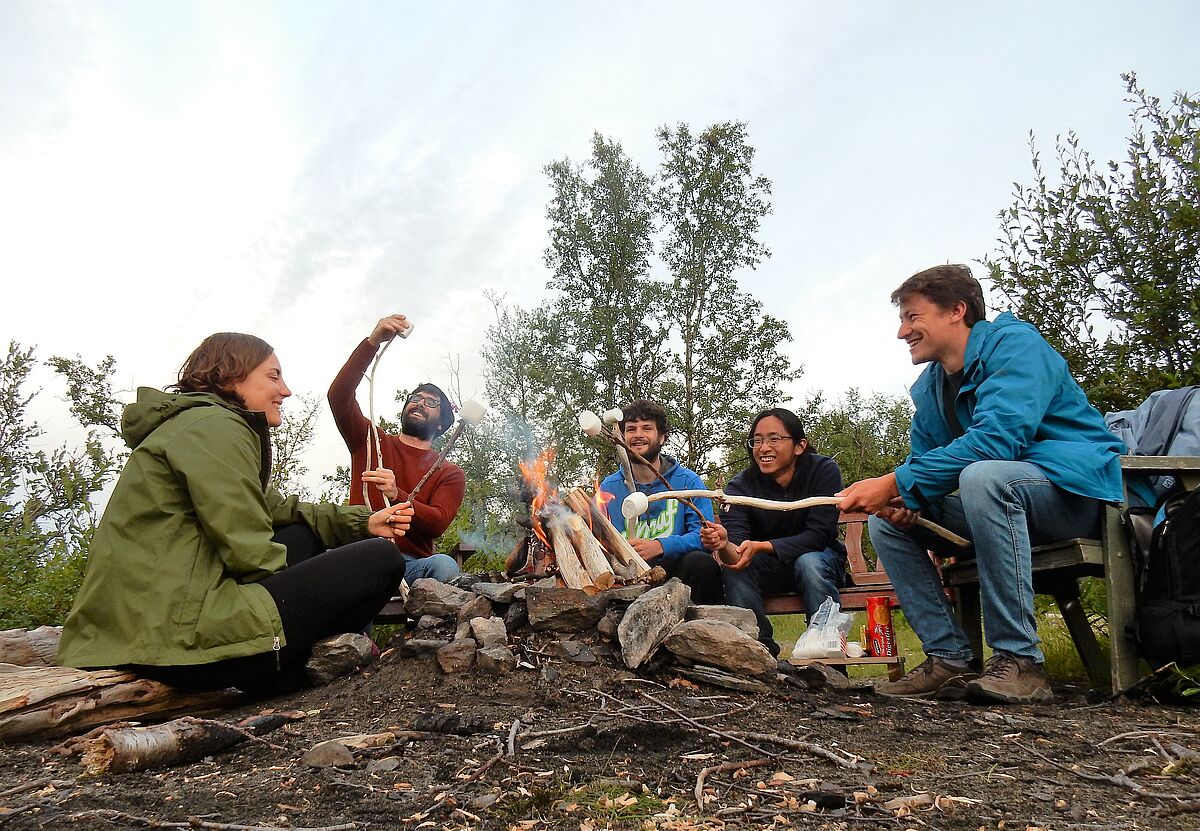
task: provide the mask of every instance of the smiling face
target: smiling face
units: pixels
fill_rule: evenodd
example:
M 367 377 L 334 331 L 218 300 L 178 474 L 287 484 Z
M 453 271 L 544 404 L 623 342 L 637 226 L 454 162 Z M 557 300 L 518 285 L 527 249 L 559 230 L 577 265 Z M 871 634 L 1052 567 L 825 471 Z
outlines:
M 436 435 L 442 417 L 440 399 L 429 391 L 419 390 L 408 396 L 402 415 L 401 424 L 402 433 L 424 440 L 432 440 Z
M 242 400 L 246 410 L 265 413 L 268 425 L 275 428 L 282 424 L 281 406 L 284 399 L 292 394 L 284 381 L 278 357 L 272 353 L 243 379 L 233 385 L 233 390 Z
M 955 372 L 962 368 L 970 329 L 965 322 L 966 304 L 960 301 L 949 309 L 944 309 L 921 294 L 912 294 L 900 304 L 900 326 L 896 336 L 908 343 L 911 359 L 914 365 L 937 360 L 948 372 Z
M 661 434 L 655 421 L 651 420 L 629 420 L 624 423 L 623 434 L 626 442 L 632 450 L 644 457 L 650 463 L 656 462 L 666 438 Z
M 752 456 L 761 473 L 785 484 L 791 480 L 798 459 L 805 451 L 808 445 L 805 439 L 797 441 L 790 436 L 784 422 L 776 416 L 765 416 L 754 427 L 750 442 Z

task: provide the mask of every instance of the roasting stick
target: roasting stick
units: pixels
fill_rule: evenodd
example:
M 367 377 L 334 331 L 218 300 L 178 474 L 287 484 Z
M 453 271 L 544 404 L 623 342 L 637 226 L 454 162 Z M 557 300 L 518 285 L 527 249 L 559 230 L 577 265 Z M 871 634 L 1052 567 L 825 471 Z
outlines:
M 647 504 L 652 501 L 673 498 L 683 501 L 696 498 L 709 498 L 715 501 L 768 510 L 787 511 L 798 510 L 827 505 L 840 505 L 842 497 L 826 496 L 813 497 L 791 502 L 776 501 L 759 498 L 726 493 L 720 490 L 696 490 L 687 490 L 659 492 L 644 497 Z M 971 547 L 971 542 L 946 528 L 923 517 L 918 517 L 913 523 L 921 527 L 961 548 Z M 631 502 L 630 511 L 639 506 L 640 499 Z M 625 503 L 621 511 L 626 514 Z M 643 507 L 635 516 L 645 511 Z M 626 497 L 626 502 L 630 502 L 630 497 Z
M 367 376 L 368 384 L 368 414 L 369 426 L 366 444 L 366 452 L 364 464 L 364 470 L 374 470 L 370 464 L 372 448 L 374 450 L 377 463 L 375 467 L 381 467 L 383 463 L 381 445 L 374 409 L 374 386 L 375 374 L 380 361 L 395 338 L 387 340 L 374 359 Z M 407 339 L 414 329 L 414 323 L 406 320 L 407 327 L 398 333 L 399 337 Z M 368 482 L 362 482 L 364 502 L 367 506 L 371 505 Z M 385 494 L 381 494 L 386 506 L 390 507 L 392 503 Z
M 628 491 L 632 493 L 637 490 L 632 471 L 632 465 L 628 453 L 625 448 L 619 445 L 614 446 L 622 476 Z M 603 424 L 610 429 L 616 431 L 616 425 L 624 419 L 623 412 L 620 408 L 612 408 L 604 413 L 601 417 Z M 627 523 L 626 532 L 627 539 L 634 539 L 636 535 L 636 523 Z

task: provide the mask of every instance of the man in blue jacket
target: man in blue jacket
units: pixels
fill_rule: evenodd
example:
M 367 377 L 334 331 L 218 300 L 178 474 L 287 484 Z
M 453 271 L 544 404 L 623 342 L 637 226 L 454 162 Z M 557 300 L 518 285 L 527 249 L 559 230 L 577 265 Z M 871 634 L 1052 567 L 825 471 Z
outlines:
M 661 566 L 669 577 L 677 577 L 691 588 L 693 603 L 718 606 L 724 602 L 721 569 L 713 557 L 703 549 L 700 538 L 702 522 L 695 512 L 673 498 L 651 502 L 648 511 L 639 518 L 634 537 L 629 542 L 650 566 Z M 636 489 L 648 495 L 669 489 L 655 475 L 656 470 L 670 482 L 670 490 L 706 489 L 706 485 L 695 472 L 678 464 L 675 459 L 661 452 L 669 431 L 666 411 L 660 404 L 645 400 L 636 400 L 623 409 L 623 420 L 619 425 L 628 446 L 651 464 L 650 468 L 633 459 L 632 475 Z M 622 501 L 630 492 L 621 471 L 617 471 L 601 482 L 601 490 L 612 496 L 606 503 L 607 514 L 618 530 L 625 534 L 625 519 L 621 511 Z M 711 523 L 713 517 L 711 500 L 702 498 L 691 500 L 705 515 L 704 520 Z
M 900 310 L 899 338 L 907 342 L 913 364 L 929 363 L 910 391 L 916 408 L 910 433 L 911 454 L 893 474 L 854 483 L 843 491 L 842 511 L 868 511 L 871 539 L 895 587 L 906 616 L 922 643 L 928 659 L 897 681 L 876 683 L 876 691 L 888 696 L 958 698 L 981 702 L 1020 703 L 1053 700 L 1043 667 L 1033 603 L 1031 547 L 1068 538 L 1098 537 L 1104 502 L 1121 500 L 1120 445 L 1069 373 L 1065 360 L 1030 326 L 1006 312 L 987 322 L 981 287 L 965 265 L 943 265 L 923 271 L 906 280 L 890 297 Z M 957 623 L 926 549 L 941 550 L 940 542 L 912 525 L 921 513 L 972 540 L 978 564 L 984 627 L 993 654 L 980 675 L 965 633 Z

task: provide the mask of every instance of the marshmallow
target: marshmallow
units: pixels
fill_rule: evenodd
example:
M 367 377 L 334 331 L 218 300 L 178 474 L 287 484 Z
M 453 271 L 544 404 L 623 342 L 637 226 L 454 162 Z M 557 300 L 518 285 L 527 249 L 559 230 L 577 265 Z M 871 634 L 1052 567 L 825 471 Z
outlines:
M 459 417 L 464 421 L 472 425 L 477 425 L 481 423 L 487 411 L 487 407 L 473 399 L 469 399 L 463 403 L 459 412 Z
M 622 501 L 621 511 L 627 522 L 645 513 L 649 505 L 648 499 L 646 494 L 639 491 L 633 491 Z
M 605 426 L 611 426 L 620 422 L 624 419 L 623 412 L 620 408 L 612 408 L 602 414 L 602 420 Z
M 602 423 L 599 417 L 592 411 L 586 410 L 580 412 L 578 416 L 578 422 L 581 429 L 586 435 L 594 437 L 600 435 L 602 428 Z
M 410 321 L 406 320 L 405 323 L 405 328 L 398 333 L 398 336 L 406 340 L 412 332 L 415 324 Z

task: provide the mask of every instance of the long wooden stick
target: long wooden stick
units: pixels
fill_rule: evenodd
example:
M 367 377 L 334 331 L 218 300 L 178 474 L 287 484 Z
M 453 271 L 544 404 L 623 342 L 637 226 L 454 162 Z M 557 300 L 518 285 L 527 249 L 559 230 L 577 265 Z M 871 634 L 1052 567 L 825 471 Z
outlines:
M 768 510 L 787 511 L 798 510 L 827 505 L 841 505 L 842 497 L 810 497 L 805 499 L 789 502 L 776 501 L 734 494 L 728 494 L 720 490 L 694 490 L 667 491 L 647 495 L 647 501 L 655 501 L 670 498 L 678 499 L 686 504 L 686 500 L 696 498 L 707 498 L 724 503 Z M 972 545 L 971 541 L 923 517 L 918 517 L 913 523 L 961 548 L 968 548 Z

